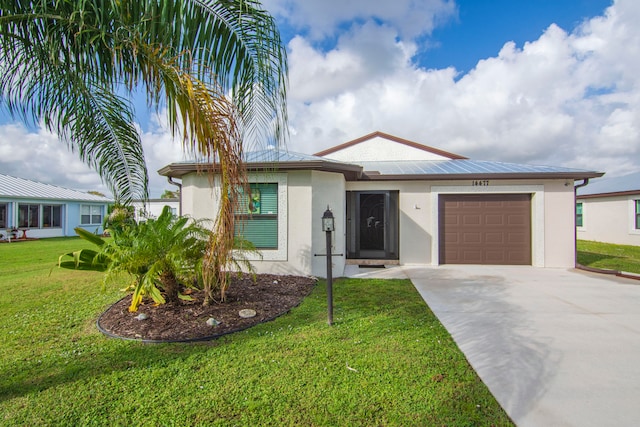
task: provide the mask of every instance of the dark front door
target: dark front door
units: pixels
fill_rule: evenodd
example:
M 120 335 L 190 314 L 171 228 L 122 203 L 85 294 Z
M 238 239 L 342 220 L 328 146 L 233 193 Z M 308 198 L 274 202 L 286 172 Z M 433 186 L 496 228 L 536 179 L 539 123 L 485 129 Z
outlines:
M 398 191 L 361 191 L 361 192 L 347 192 L 347 211 L 348 225 L 347 246 L 349 258 L 372 259 L 398 259 Z
M 385 200 L 385 194 L 381 193 L 376 193 L 366 194 L 360 194 L 359 209 L 360 252 L 365 252 L 377 257 L 384 256 L 386 235 L 385 234 L 385 223 L 387 219 Z

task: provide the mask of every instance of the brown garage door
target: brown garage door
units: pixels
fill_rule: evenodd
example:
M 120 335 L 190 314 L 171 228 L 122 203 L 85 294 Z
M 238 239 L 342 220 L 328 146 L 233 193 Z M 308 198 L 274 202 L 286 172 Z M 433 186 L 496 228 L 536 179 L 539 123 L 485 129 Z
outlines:
M 531 196 L 527 194 L 494 194 L 492 195 L 441 195 L 439 199 L 439 255 L 441 264 L 474 264 L 531 265 Z

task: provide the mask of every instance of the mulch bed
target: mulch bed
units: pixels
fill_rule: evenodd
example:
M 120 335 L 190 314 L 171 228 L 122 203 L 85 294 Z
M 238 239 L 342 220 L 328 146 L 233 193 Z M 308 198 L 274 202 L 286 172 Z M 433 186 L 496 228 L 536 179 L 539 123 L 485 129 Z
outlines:
M 299 304 L 312 291 L 317 279 L 308 277 L 261 274 L 253 278 L 249 274 L 233 278 L 224 303 L 214 303 L 208 306 L 202 306 L 203 296 L 202 291 L 194 291 L 190 295 L 195 301 L 183 301 L 156 306 L 152 301 L 145 301 L 134 314 L 128 311 L 131 301 L 130 295 L 117 302 L 106 310 L 98 320 L 98 328 L 108 336 L 152 342 L 168 342 L 195 341 L 212 339 L 232 332 L 236 332 L 273 319 L 285 313 Z M 242 318 L 238 312 L 243 309 L 252 309 L 256 311 L 256 317 Z M 206 320 L 213 318 L 220 323 L 216 326 L 208 326 Z M 149 317 L 144 320 L 135 319 L 141 312 Z

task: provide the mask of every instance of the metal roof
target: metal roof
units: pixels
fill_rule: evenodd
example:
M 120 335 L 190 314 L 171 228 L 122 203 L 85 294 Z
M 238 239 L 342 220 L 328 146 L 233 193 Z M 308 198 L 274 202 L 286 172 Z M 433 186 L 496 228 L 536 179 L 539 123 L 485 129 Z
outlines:
M 622 176 L 614 177 L 610 177 L 606 176 L 602 178 L 591 180 L 587 186 L 579 188 L 577 191 L 578 196 L 583 196 L 601 194 L 625 193 L 630 192 L 640 192 L 640 171 L 634 173 Z
M 26 179 L 0 174 L 0 197 L 9 198 L 36 199 L 70 200 L 77 201 L 100 202 L 104 203 L 113 202 L 110 199 L 79 191 L 49 184 L 42 183 Z
M 316 161 L 343 163 L 338 161 L 332 160 L 317 156 L 282 150 L 275 150 L 268 150 L 254 151 L 243 153 L 243 158 L 245 162 L 250 163 L 287 162 Z
M 598 172 L 562 167 L 507 163 L 492 161 L 481 161 L 465 159 L 454 159 L 456 160 L 392 161 L 360 162 L 366 175 L 371 179 L 391 178 L 396 179 L 406 176 L 418 177 L 422 179 L 436 179 L 459 178 L 464 176 L 475 177 L 515 178 L 541 176 L 575 178 L 579 179 L 603 175 Z
M 338 161 L 316 156 L 280 150 L 263 150 L 243 153 L 243 158 L 249 171 L 267 171 L 302 170 L 319 170 L 340 173 L 344 174 L 347 179 L 355 179 L 359 177 L 362 171 L 362 167 L 356 164 Z M 201 160 L 171 163 L 157 171 L 162 176 L 181 177 L 186 174 L 199 171 L 207 171 L 207 167 L 211 166 L 211 163 L 207 163 Z M 216 166 L 214 163 L 214 172 Z
M 267 170 L 320 170 L 343 173 L 348 180 L 435 180 L 458 179 L 507 179 L 550 178 L 584 179 L 602 176 L 602 173 L 578 169 L 550 166 L 544 166 L 463 159 L 439 160 L 372 161 L 349 163 L 317 156 L 279 150 L 264 150 L 244 153 L 243 157 L 250 171 Z M 205 162 L 177 162 L 166 166 L 158 171 L 161 175 L 177 177 L 196 171 L 206 169 Z

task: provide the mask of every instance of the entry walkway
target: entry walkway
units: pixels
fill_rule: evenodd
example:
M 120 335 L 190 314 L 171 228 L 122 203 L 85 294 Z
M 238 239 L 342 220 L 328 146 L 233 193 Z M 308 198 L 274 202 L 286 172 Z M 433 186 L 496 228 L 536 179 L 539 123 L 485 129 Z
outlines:
M 518 426 L 640 426 L 640 281 L 571 270 L 499 266 L 442 266 L 437 267 L 397 267 L 379 271 L 361 271 L 360 276 L 408 277 L 433 311 L 452 336 L 470 363 L 498 401 Z

